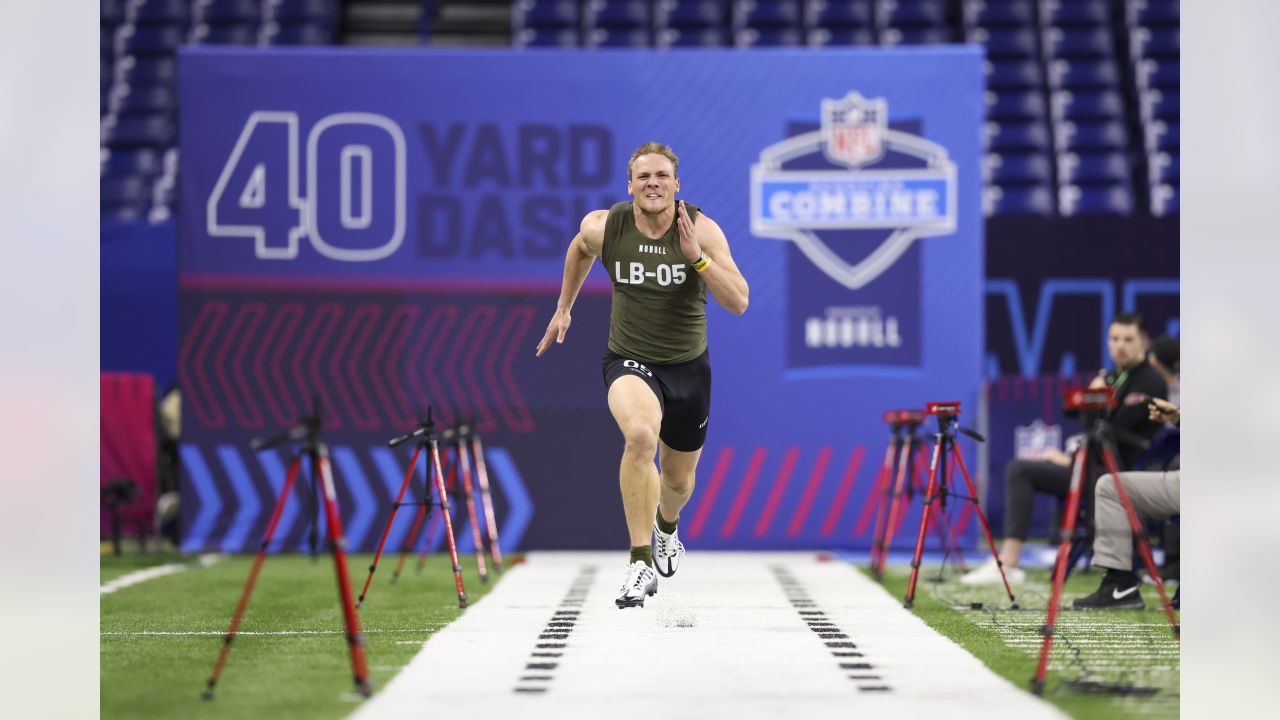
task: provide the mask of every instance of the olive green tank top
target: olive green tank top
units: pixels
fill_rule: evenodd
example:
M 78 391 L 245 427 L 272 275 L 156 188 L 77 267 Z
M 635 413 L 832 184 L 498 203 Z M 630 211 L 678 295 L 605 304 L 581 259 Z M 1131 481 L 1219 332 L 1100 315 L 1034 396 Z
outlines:
M 612 281 L 612 307 L 608 347 L 610 351 L 631 358 L 657 364 L 681 363 L 697 358 L 706 350 L 706 284 L 680 251 L 679 230 L 675 221 L 659 240 L 651 239 L 637 229 L 631 200 L 613 205 L 607 215 L 601 259 Z M 696 219 L 699 209 L 691 204 L 685 204 L 691 219 Z

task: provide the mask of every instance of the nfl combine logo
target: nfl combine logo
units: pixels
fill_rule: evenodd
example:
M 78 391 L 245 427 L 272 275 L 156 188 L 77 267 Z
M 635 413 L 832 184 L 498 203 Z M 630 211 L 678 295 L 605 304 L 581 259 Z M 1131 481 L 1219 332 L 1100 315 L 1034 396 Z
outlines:
M 886 128 L 887 114 L 886 100 L 882 98 L 868 100 L 855 91 L 840 100 L 824 99 L 821 104 L 822 131 L 825 155 L 831 162 L 852 167 L 857 167 L 880 160 L 884 153 L 883 140 Z

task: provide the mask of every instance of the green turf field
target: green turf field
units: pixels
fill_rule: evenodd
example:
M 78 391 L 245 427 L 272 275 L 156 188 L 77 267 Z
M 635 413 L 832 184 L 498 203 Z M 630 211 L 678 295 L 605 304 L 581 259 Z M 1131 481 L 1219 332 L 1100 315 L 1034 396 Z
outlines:
M 1145 584 L 1140 591 L 1147 603 L 1147 610 L 1065 611 L 1059 614 L 1058 631 L 1052 651 L 1045 698 L 1076 718 L 1166 718 L 1179 716 L 1179 645 L 1173 636 L 1155 588 Z M 949 571 L 944 582 L 936 582 L 937 567 L 924 566 L 918 583 L 914 612 L 937 631 L 961 645 L 997 673 L 1019 687 L 1028 688 L 1036 668 L 1043 636 L 1040 632 L 1051 587 L 1048 569 L 1028 569 L 1026 584 L 1013 590 L 1023 611 L 955 609 L 976 602 L 1007 608 L 1009 603 L 1003 587 L 975 588 L 960 585 Z M 1082 679 L 1145 687 L 1156 691 L 1146 696 L 1091 693 L 1068 686 L 1065 681 Z M 1068 579 L 1063 595 L 1068 607 L 1071 599 L 1094 592 L 1101 579 L 1101 572 L 1076 573 Z M 889 567 L 883 585 L 896 599 L 905 597 L 910 567 Z M 1168 588 L 1171 597 L 1176 585 Z
M 200 699 L 252 562 L 252 556 L 233 556 L 211 566 L 161 577 L 101 596 L 101 714 L 103 718 L 339 718 L 350 712 L 356 704 L 332 561 L 326 554 L 315 563 L 307 556 L 283 555 L 268 557 L 232 651 L 212 703 Z M 397 556 L 385 554 L 361 615 L 370 672 L 376 691 L 409 661 L 429 635 L 460 614 L 452 576 L 444 557 L 432 555 L 422 576 L 414 574 L 412 557 L 398 585 L 388 583 Z M 173 556 L 103 556 L 101 566 L 103 582 L 144 567 L 175 561 Z M 463 576 L 469 600 L 475 601 L 486 592 L 467 556 Z M 355 555 L 348 559 L 356 594 L 360 591 L 371 556 Z

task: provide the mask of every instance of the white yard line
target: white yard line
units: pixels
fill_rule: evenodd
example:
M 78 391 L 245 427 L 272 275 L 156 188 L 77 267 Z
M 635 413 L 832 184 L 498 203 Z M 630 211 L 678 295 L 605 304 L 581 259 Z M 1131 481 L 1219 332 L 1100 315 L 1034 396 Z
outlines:
M 629 714 L 635 701 L 671 720 L 733 717 L 737 720 L 796 718 L 901 717 L 994 718 L 1062 718 L 1060 711 L 992 673 L 978 660 L 901 607 L 900 602 L 846 563 L 819 562 L 813 553 L 689 553 L 676 578 L 660 580 L 658 593 L 641 609 L 618 610 L 612 602 L 626 570 L 618 553 L 533 553 L 459 619 L 431 637 L 410 664 L 352 716 L 360 720 L 418 717 L 433 708 L 447 707 L 463 717 L 518 717 L 525 720 Z
M 100 632 L 100 636 L 219 636 L 226 635 L 226 630 L 219 631 L 108 631 Z M 326 630 L 285 630 L 263 631 L 238 631 L 236 635 L 329 635 L 346 634 L 346 630 L 332 629 Z M 415 628 L 399 630 L 368 629 L 364 627 L 361 634 L 396 634 L 429 633 L 433 628 Z M 421 641 L 405 641 L 413 644 Z
M 225 557 L 221 554 L 202 554 L 194 562 L 184 563 L 172 563 L 148 568 L 130 573 L 100 585 L 100 595 L 104 595 L 160 577 L 182 572 L 193 567 L 207 567 L 220 561 Z

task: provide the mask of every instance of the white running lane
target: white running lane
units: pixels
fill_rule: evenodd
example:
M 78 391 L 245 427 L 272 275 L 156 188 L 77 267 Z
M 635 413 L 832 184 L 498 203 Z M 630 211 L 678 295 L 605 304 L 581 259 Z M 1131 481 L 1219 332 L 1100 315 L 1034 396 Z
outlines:
M 625 576 L 625 553 L 530 553 L 526 563 L 510 568 L 495 589 L 453 623 L 429 639 L 416 657 L 385 687 L 353 713 L 357 719 L 414 718 L 447 712 L 458 717 L 540 719 L 660 716 L 665 720 L 725 718 L 746 719 L 872 717 L 1018 719 L 1065 717 L 1055 708 L 995 675 L 971 655 L 924 624 L 848 563 L 820 561 L 814 553 L 692 553 L 686 556 L 676 577 L 659 580 L 658 593 L 641 608 L 618 610 L 612 602 Z M 369 608 L 366 620 L 375 621 L 376 609 Z

